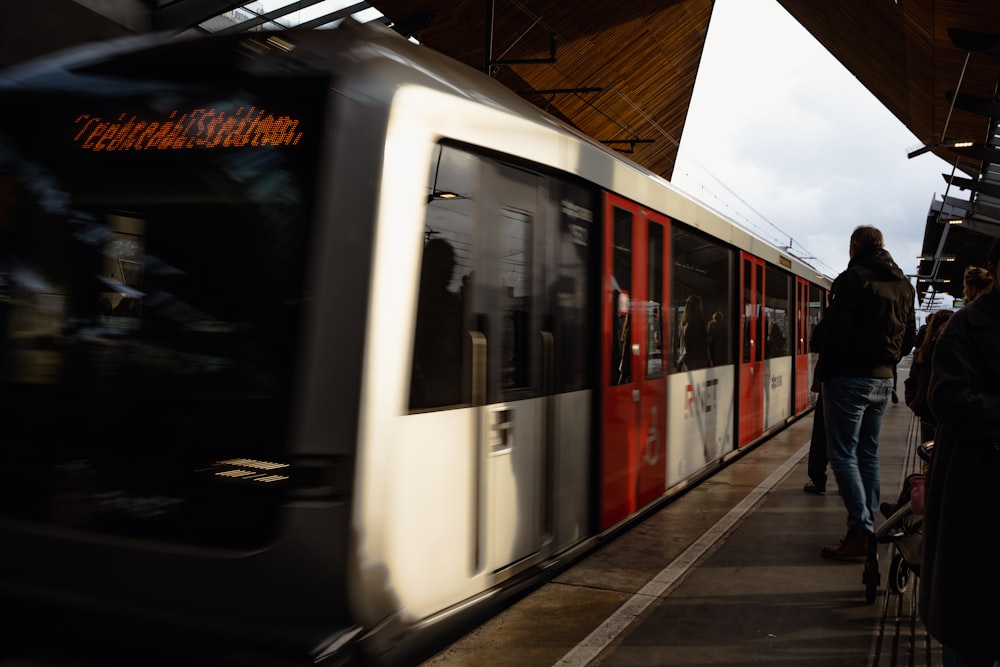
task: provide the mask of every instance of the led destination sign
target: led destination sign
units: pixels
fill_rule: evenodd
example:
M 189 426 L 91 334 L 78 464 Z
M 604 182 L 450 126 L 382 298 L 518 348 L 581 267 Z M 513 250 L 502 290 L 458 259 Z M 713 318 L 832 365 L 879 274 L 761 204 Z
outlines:
M 75 119 L 76 131 L 73 140 L 81 150 L 99 152 L 228 148 L 237 147 L 293 146 L 299 143 L 303 135 L 298 129 L 300 120 L 286 115 L 276 116 L 262 109 L 253 106 L 239 108 L 232 112 L 211 108 L 199 108 L 184 112 L 174 109 L 163 120 L 143 119 L 123 111 L 114 121 L 97 115 L 82 114 Z

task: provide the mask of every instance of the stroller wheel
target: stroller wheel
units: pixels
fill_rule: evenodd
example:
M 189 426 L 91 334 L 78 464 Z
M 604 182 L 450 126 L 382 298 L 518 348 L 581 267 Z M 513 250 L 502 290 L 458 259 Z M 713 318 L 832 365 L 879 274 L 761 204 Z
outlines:
M 889 569 L 888 579 L 891 590 L 898 594 L 904 593 L 908 588 L 910 577 L 910 568 L 901 554 L 897 553 L 893 556 Z

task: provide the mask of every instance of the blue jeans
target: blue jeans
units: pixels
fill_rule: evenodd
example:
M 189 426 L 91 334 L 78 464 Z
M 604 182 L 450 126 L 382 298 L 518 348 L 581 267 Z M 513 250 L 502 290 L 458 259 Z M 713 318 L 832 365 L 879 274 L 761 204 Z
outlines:
M 824 405 L 829 461 L 848 514 L 847 529 L 856 528 L 872 533 L 880 502 L 880 472 L 878 448 L 879 434 L 883 417 L 893 386 L 892 378 L 869 378 L 835 377 L 822 384 L 821 394 Z

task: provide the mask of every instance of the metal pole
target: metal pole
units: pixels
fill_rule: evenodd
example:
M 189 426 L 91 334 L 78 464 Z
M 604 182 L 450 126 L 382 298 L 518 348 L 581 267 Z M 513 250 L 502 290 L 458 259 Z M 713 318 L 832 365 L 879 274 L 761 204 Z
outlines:
M 495 0 L 487 0 L 487 10 L 485 27 L 483 71 L 488 75 L 490 75 L 492 56 L 494 19 L 494 12 Z

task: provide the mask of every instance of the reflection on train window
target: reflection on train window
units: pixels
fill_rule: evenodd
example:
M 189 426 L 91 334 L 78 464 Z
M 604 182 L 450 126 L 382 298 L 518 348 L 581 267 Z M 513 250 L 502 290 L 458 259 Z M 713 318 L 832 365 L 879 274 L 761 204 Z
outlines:
M 585 388 L 591 380 L 585 359 L 590 343 L 586 324 L 589 320 L 589 248 L 594 196 L 590 190 L 453 146 L 439 145 L 428 172 L 424 244 L 412 359 L 409 407 L 413 412 L 467 405 L 481 396 L 488 402 L 529 398 L 547 391 Z M 543 369 L 552 369 L 550 384 L 543 383 Z
M 742 302 L 744 306 L 744 312 L 740 315 L 743 323 L 742 339 L 742 363 L 751 363 L 754 337 L 753 328 L 755 317 L 753 310 L 756 303 L 753 296 L 753 262 L 744 257 L 743 262 L 742 283 L 743 287 Z
M 673 261 L 671 304 L 672 340 L 672 369 L 676 371 L 731 364 L 733 343 L 731 321 L 734 313 L 731 290 L 734 256 L 733 252 L 712 238 L 679 224 L 672 225 L 671 245 Z M 700 307 L 700 313 L 693 312 Z
M 646 378 L 651 379 L 663 377 L 663 328 L 662 313 L 663 295 L 662 291 L 664 239 L 663 226 L 650 220 L 648 224 L 647 243 L 648 265 L 646 319 L 647 324 L 646 347 L 647 351 Z
M 102 271 L 99 275 L 103 288 L 100 294 L 100 311 L 103 317 L 105 326 L 114 329 L 138 329 L 143 295 L 143 261 L 145 254 L 145 221 L 135 217 L 118 214 L 107 215 L 109 235 L 105 243 Z
M 503 289 L 501 355 L 501 386 L 504 391 L 528 387 L 531 383 L 530 373 L 531 345 L 530 335 L 531 327 L 530 317 L 531 311 L 531 216 L 525 212 L 504 207 L 500 212 L 500 245 L 499 249 L 500 279 Z
M 753 331 L 752 340 L 757 343 L 752 345 L 753 351 L 753 361 L 758 362 L 763 360 L 763 348 L 766 347 L 760 343 L 765 339 L 765 325 L 762 310 L 764 283 L 764 271 L 762 263 L 756 260 L 753 264 L 754 279 L 753 302 L 756 306 L 752 320 Z
M 632 292 L 632 250 L 633 246 L 632 233 L 633 225 L 632 212 L 614 207 L 613 234 L 612 299 L 611 386 L 632 383 L 631 324 L 633 306 L 631 300 Z
M 411 373 L 410 410 L 418 410 L 453 406 L 468 402 L 471 390 L 467 385 L 469 355 L 466 330 L 471 329 L 472 295 L 477 257 L 477 218 L 479 201 L 480 157 L 441 145 L 430 170 L 423 250 L 418 291 L 417 315 Z
M 765 358 L 771 358 L 789 355 L 790 351 L 788 345 L 789 336 L 794 336 L 795 332 L 789 330 L 791 322 L 789 317 L 790 297 L 790 284 L 791 276 L 778 268 L 768 265 L 766 272 L 765 287 L 764 313 L 766 321 L 765 348 Z
M 826 305 L 826 291 L 816 285 L 810 284 L 809 289 L 809 320 L 808 324 L 809 330 L 809 337 L 811 341 L 813 331 L 815 327 L 821 320 L 824 314 Z
M 588 388 L 592 385 L 593 365 L 588 351 L 596 339 L 591 337 L 590 314 L 591 304 L 589 295 L 598 291 L 598 272 L 593 272 L 594 287 L 590 285 L 591 275 L 589 271 L 591 231 L 594 222 L 595 196 L 593 190 L 570 183 L 551 179 L 549 188 L 553 193 L 551 206 L 557 210 L 558 228 L 552 248 L 553 255 L 545 260 L 546 267 L 552 267 L 547 280 L 547 329 L 555 335 L 555 387 L 557 391 L 573 391 Z

